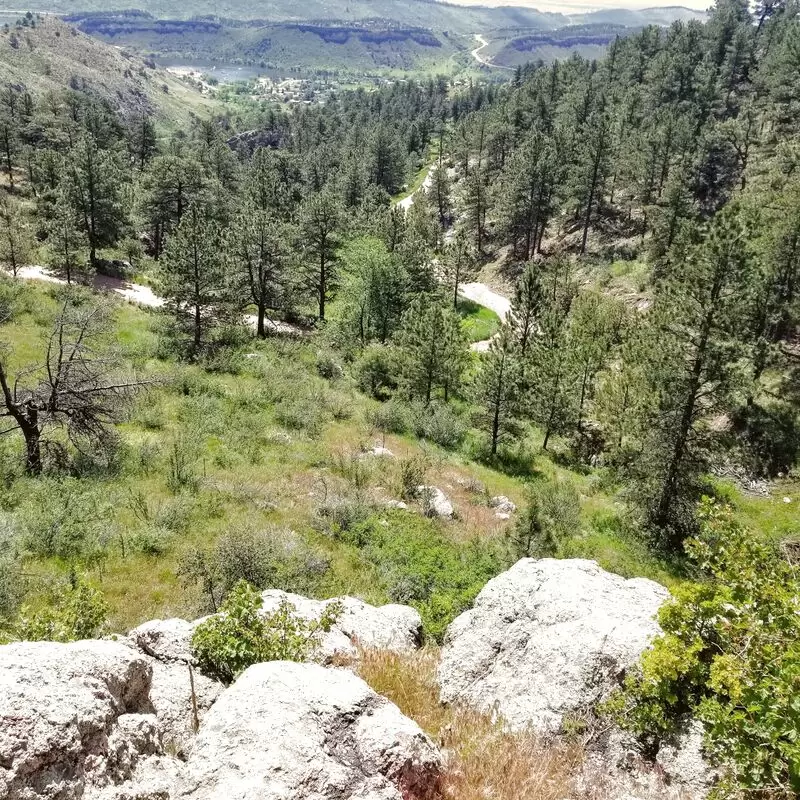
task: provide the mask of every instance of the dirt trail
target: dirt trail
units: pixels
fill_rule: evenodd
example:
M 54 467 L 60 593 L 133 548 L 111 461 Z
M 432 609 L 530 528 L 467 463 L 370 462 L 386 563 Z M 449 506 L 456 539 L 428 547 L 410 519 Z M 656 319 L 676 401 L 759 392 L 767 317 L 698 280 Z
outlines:
M 459 294 L 463 297 L 491 310 L 504 322 L 511 309 L 511 303 L 509 299 L 491 289 L 485 284 L 477 282 L 472 282 L 460 285 Z M 472 343 L 470 349 L 474 352 L 485 352 L 489 350 L 492 339 L 488 339 Z
M 131 302 L 144 306 L 156 308 L 163 306 L 165 301 L 154 293 L 150 287 L 109 276 L 97 274 L 93 277 L 92 288 L 98 291 L 108 292 L 116 294 Z M 31 265 L 20 268 L 17 273 L 17 277 L 66 285 L 67 281 L 51 272 L 41 265 Z
M 165 300 L 154 293 L 152 289 L 145 285 L 133 283 L 119 278 L 96 274 L 93 279 L 92 287 L 95 291 L 115 294 L 130 302 L 146 307 L 159 308 L 165 304 Z M 18 268 L 17 277 L 28 280 L 37 280 L 65 285 L 67 281 L 51 272 L 41 265 L 32 265 Z M 267 320 L 266 325 L 267 329 L 274 333 L 294 336 L 305 335 L 309 332 L 303 328 L 286 322 Z M 254 315 L 246 315 L 242 318 L 248 326 L 255 330 L 258 318 Z
M 420 191 L 429 189 L 432 184 L 434 170 L 433 165 L 429 165 L 424 179 L 419 187 L 407 196 L 400 200 L 395 204 L 400 208 L 407 212 L 413 204 L 416 194 Z

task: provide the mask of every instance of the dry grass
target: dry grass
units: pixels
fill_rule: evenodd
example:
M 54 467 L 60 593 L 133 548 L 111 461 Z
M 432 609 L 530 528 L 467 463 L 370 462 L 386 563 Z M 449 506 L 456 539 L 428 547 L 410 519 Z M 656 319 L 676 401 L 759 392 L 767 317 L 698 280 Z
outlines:
M 574 794 L 574 778 L 580 771 L 583 755 L 581 746 L 546 742 L 531 734 L 508 732 L 488 715 L 463 706 L 444 706 L 439 702 L 436 675 L 439 654 L 436 648 L 427 648 L 414 654 L 404 655 L 371 651 L 364 653 L 358 668 L 361 677 L 377 692 L 391 699 L 404 714 L 415 720 L 447 755 L 447 763 L 438 794 L 442 800 L 561 800 Z

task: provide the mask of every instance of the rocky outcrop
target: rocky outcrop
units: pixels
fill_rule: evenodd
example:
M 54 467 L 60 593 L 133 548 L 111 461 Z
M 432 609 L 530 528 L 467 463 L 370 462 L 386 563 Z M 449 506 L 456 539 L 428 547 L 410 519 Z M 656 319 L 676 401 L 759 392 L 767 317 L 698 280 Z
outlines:
M 287 601 L 294 607 L 297 614 L 309 620 L 318 620 L 327 606 L 332 603 L 339 603 L 342 611 L 329 632 L 321 636 L 318 658 L 325 663 L 338 658 L 357 658 L 359 647 L 382 649 L 400 653 L 413 651 L 422 644 L 422 621 L 418 611 L 408 606 L 393 604 L 375 607 L 353 597 L 344 597 L 320 601 L 277 590 L 268 590 L 262 593 L 263 603 L 262 610 L 267 613 L 276 610 L 282 601 Z
M 418 726 L 351 672 L 309 664 L 274 662 L 252 666 L 231 687 L 224 689 L 202 720 L 194 745 L 181 754 L 163 741 L 172 723 L 156 707 L 154 668 L 168 666 L 122 642 L 89 641 L 70 644 L 48 643 L 21 643 L 0 647 L 0 797 L 17 800 L 279 800 L 329 799 L 414 800 L 425 797 L 434 788 L 441 765 L 440 753 Z M 188 665 L 177 659 L 172 666 L 188 670 Z
M 250 667 L 221 697 L 206 718 L 187 766 L 185 782 L 177 796 L 189 800 L 282 800 L 292 798 L 397 800 L 424 797 L 431 789 L 441 766 L 441 757 L 429 738 L 391 703 L 373 692 L 364 682 L 348 671 L 327 669 L 317 665 L 273 662 Z
M 45 642 L 12 644 L 0 647 L 0 796 L 22 800 L 78 798 L 90 790 L 121 783 L 129 778 L 141 760 L 160 751 L 160 734 L 150 701 L 151 665 L 147 658 L 123 644 L 107 641 L 91 641 L 66 644 Z
M 590 711 L 619 684 L 627 669 L 636 664 L 645 648 L 660 631 L 655 616 L 668 594 L 666 588 L 646 579 L 627 580 L 602 570 L 595 562 L 583 560 L 523 559 L 508 571 L 491 580 L 479 594 L 473 608 L 459 616 L 447 630 L 439 672 L 442 701 L 449 702 L 460 700 L 499 714 L 514 728 L 531 728 L 542 733 L 558 733 L 567 718 Z
M 192 746 L 197 726 L 222 691 L 223 685 L 193 669 L 190 675 L 190 667 L 194 662 L 191 650 L 191 637 L 200 620 L 189 622 L 179 619 L 152 620 L 132 630 L 128 635 L 127 642 L 151 658 L 152 677 L 150 691 L 150 700 L 159 720 L 165 745 L 171 751 L 182 756 L 187 755 Z

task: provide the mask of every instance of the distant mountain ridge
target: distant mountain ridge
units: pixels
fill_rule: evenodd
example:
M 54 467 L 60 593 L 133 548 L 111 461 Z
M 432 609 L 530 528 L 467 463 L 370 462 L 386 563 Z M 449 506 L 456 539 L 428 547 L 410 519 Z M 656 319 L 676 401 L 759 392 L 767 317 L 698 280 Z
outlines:
M 520 6 L 461 6 L 436 0 L 309 0 L 300 4 L 292 0 L 273 0 L 263 3 L 253 3 L 246 0 L 195 0 L 180 4 L 167 0 L 138 0 L 137 9 L 130 9 L 130 0 L 29 0 L 30 9 L 85 19 L 94 14 L 122 14 L 134 18 L 140 15 L 166 20 L 173 19 L 188 20 L 204 17 L 220 21 L 237 20 L 267 23 L 284 22 L 333 22 L 348 23 L 373 21 L 459 34 L 484 33 L 503 28 L 526 28 L 542 30 L 553 30 L 569 24 L 603 22 L 632 26 L 651 24 L 669 24 L 672 20 L 699 17 L 702 13 L 678 6 L 652 8 L 640 10 L 610 9 L 575 15 L 547 12 Z

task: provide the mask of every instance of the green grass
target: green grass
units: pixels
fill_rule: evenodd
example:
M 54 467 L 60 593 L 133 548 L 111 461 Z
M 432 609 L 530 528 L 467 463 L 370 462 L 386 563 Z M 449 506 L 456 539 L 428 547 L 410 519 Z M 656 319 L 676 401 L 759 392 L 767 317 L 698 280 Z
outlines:
M 470 342 L 484 341 L 491 338 L 500 329 L 500 319 L 494 312 L 470 300 L 460 298 L 458 302 L 458 311 L 462 321 L 462 329 Z
M 87 471 L 73 484 L 76 491 L 98 497 L 111 508 L 101 527 L 104 558 L 82 566 L 111 605 L 111 628 L 121 632 L 151 617 L 194 617 L 205 611 L 199 586 L 184 584 L 177 573 L 185 554 L 197 548 L 212 548 L 226 532 L 247 529 L 292 531 L 296 548 L 328 567 L 284 588 L 318 596 L 353 595 L 376 604 L 402 599 L 419 607 L 431 635 L 438 636 L 490 577 L 509 563 L 503 560 L 510 523 L 497 520 L 487 500 L 504 493 L 521 507 L 525 498 L 524 479 L 504 472 L 501 463 L 485 463 L 472 457 L 481 434 L 473 429 L 460 449 L 451 452 L 408 436 L 381 436 L 365 419 L 376 403 L 355 391 L 348 377 L 327 381 L 316 374 L 317 347 L 314 341 L 247 341 L 240 352 L 228 354 L 223 370 L 211 372 L 198 365 L 180 365 L 157 357 L 156 314 L 116 301 L 115 325 L 109 339 L 141 373 L 169 377 L 138 400 L 126 422 L 118 427 L 120 443 L 115 469 Z M 563 555 L 596 558 L 604 567 L 627 576 L 644 575 L 670 585 L 680 578 L 678 566 L 662 563 L 625 530 L 622 506 L 597 473 L 580 474 L 560 466 L 538 452 L 540 435 L 533 429 L 519 446 L 528 475 L 540 473 L 573 481 L 581 497 L 582 526 Z M 58 308 L 62 289 L 37 283 L 14 284 L 20 310 L 0 331 L 14 370 L 40 358 L 45 335 Z M 12 436 L 3 438 L 0 456 L 3 507 L 9 520 L 49 518 L 54 500 L 45 482 L 20 476 L 20 439 Z M 458 511 L 454 521 L 430 521 L 414 513 L 380 511 L 383 501 L 400 496 L 402 462 L 413 457 L 424 459 L 426 482 L 444 489 Z M 54 579 L 64 580 L 70 564 L 53 558 L 24 560 L 23 569 L 31 578 L 30 602 L 42 604 Z M 185 453 L 193 481 L 184 490 L 170 487 L 170 460 L 175 450 Z M 479 337 L 490 336 L 498 322 L 476 307 L 464 317 Z M 362 459 L 358 452 L 381 442 L 396 454 L 394 459 Z M 339 509 L 335 517 L 323 515 L 332 504 Z

